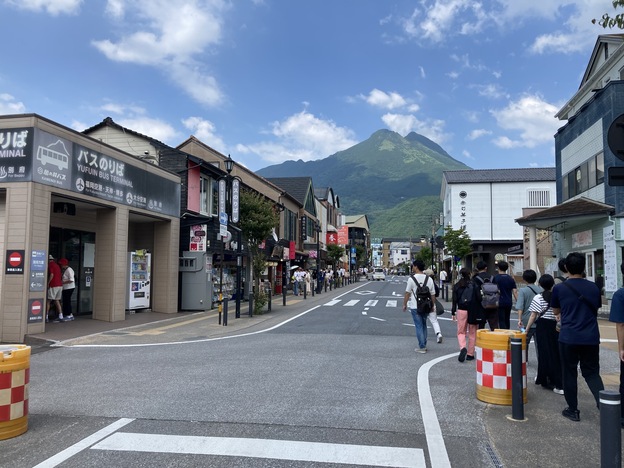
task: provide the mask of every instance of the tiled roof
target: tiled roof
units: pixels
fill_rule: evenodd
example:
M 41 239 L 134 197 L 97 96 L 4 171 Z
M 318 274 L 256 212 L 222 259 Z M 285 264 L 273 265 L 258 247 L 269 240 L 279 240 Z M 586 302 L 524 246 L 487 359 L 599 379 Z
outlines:
M 305 205 L 306 197 L 312 181 L 311 177 L 282 177 L 280 178 L 267 178 L 267 180 L 285 191 L 303 206 Z
M 466 170 L 444 171 L 443 176 L 448 184 L 467 183 L 514 182 L 549 181 L 555 181 L 556 177 L 556 169 L 553 167 L 544 167 L 540 168 L 493 169 L 479 170 Z
M 570 227 L 598 220 L 614 214 L 614 207 L 606 204 L 589 199 L 584 197 L 580 197 L 520 218 L 515 221 L 522 226 L 532 226 L 541 229 L 548 229 L 557 230 L 556 226 Z

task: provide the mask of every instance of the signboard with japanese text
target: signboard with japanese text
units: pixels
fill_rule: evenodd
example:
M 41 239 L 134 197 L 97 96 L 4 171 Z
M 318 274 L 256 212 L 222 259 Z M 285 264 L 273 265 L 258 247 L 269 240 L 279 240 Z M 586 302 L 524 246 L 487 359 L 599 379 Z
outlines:
M 60 137 L 36 128 L 0 129 L 0 182 L 26 182 L 31 181 L 114 202 L 172 216 L 179 216 L 180 185 L 174 181 L 162 177 L 138 167 L 82 146 Z
M 197 251 L 206 252 L 206 237 L 207 227 L 206 223 L 201 225 L 195 225 L 191 226 L 190 231 L 190 236 L 189 251 Z
M 47 258 L 45 250 L 34 250 L 31 252 L 30 271 L 30 276 L 29 291 L 34 292 L 40 292 L 45 291 L 45 275 L 47 268 Z
M 6 257 L 5 274 L 24 274 L 24 258 L 25 250 L 6 250 Z
M 335 232 L 328 232 L 326 236 L 326 244 L 337 244 L 338 242 L 338 234 Z
M 43 316 L 45 309 L 45 301 L 42 299 L 29 299 L 28 304 L 28 323 L 39 323 L 43 322 Z
M 18 182 L 31 180 L 33 136 L 34 133 L 33 128 L 22 128 L 20 129 L 12 129 L 0 130 L 0 182 Z

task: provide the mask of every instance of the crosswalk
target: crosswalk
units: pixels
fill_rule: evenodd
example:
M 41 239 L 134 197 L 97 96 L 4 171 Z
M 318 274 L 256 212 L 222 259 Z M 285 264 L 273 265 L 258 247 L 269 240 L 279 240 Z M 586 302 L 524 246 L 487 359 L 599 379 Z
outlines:
M 376 307 L 381 301 L 376 299 L 366 301 L 359 299 L 354 299 L 346 301 L 342 301 L 341 299 L 334 299 L 322 305 L 325 306 L 332 306 L 341 305 L 344 307 L 353 307 L 359 305 L 361 302 L 364 307 Z M 399 306 L 397 299 L 387 299 L 385 302 L 385 307 L 394 308 Z

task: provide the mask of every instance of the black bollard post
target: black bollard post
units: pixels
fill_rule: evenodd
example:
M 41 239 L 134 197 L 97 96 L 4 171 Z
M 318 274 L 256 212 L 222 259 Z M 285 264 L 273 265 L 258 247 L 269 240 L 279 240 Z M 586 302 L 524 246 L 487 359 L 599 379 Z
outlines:
M 283 302 L 283 306 L 286 306 L 287 290 L 285 286 L 283 286 L 282 289 Z
M 601 455 L 601 468 L 621 468 L 622 457 L 621 454 L 621 404 L 619 392 L 605 390 L 599 391 L 600 411 L 600 433 Z
M 303 292 L 304 300 L 307 299 L 307 287 L 305 283 L 304 282 Z
M 523 386 L 522 365 L 522 338 L 511 338 L 511 361 L 512 393 L 512 419 L 517 420 L 524 420 Z
M 227 326 L 228 324 L 228 299 L 226 298 L 224 298 L 223 303 L 223 326 Z
M 272 291 L 270 290 L 268 292 L 267 290 L 268 301 L 267 310 L 269 313 L 272 309 Z
M 249 308 L 248 313 L 249 317 L 252 317 L 253 315 L 254 300 L 254 296 L 253 294 L 254 292 L 252 288 L 248 296 Z

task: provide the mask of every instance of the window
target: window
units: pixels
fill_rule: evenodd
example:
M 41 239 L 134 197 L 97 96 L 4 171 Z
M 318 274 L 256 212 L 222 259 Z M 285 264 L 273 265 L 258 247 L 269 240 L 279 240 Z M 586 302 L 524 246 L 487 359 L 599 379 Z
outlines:
M 580 194 L 600 184 L 604 183 L 604 155 L 602 152 L 589 159 L 569 173 L 563 176 L 562 183 L 562 197 L 563 201 Z
M 200 175 L 200 204 L 199 209 L 201 214 L 208 215 L 217 215 L 218 211 L 218 181 L 203 175 Z
M 296 240 L 296 236 L 297 230 L 296 231 L 297 222 L 297 218 L 296 214 L 291 211 L 286 209 L 284 213 L 284 239 L 291 241 Z
M 535 208 L 550 207 L 550 191 L 541 189 L 529 189 L 527 194 L 528 196 L 528 202 L 527 206 L 530 208 L 535 207 Z

